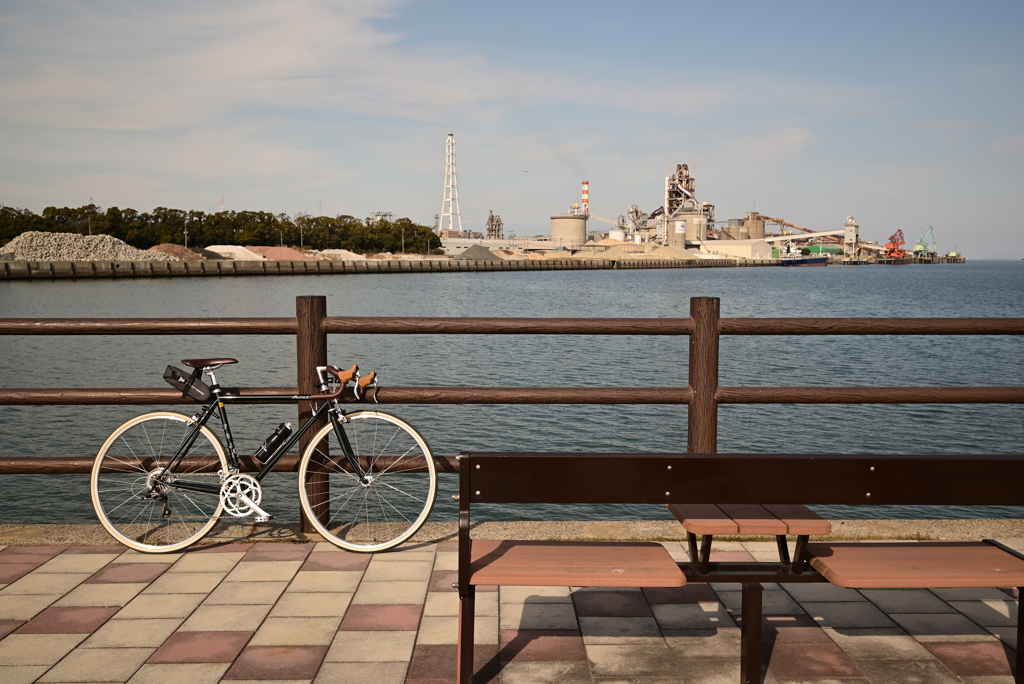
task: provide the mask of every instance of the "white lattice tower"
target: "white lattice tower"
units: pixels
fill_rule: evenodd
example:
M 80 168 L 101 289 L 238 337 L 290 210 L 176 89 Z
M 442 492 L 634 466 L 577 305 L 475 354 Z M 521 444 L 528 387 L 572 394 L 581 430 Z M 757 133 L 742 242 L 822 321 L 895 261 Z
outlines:
M 456 169 L 456 142 L 453 134 L 449 134 L 446 141 L 446 165 L 444 195 L 439 229 L 445 229 L 445 219 L 449 220 L 447 229 L 462 231 L 462 227 L 458 196 Z

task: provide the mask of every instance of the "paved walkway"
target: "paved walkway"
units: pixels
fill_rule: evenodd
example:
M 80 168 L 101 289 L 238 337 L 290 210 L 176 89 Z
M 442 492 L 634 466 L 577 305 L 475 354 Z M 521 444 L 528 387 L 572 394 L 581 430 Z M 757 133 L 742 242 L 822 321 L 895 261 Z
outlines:
M 372 684 L 453 682 L 455 671 L 457 595 L 452 589 L 457 557 L 454 541 L 370 556 L 346 553 L 324 543 L 231 544 L 169 556 L 144 555 L 116 546 L 14 546 L 0 549 L 0 680 L 6 684 L 117 682 L 175 684 L 256 681 Z M 694 584 L 679 589 L 629 590 L 512 587 L 478 592 L 477 651 L 480 680 L 513 684 L 614 682 L 734 684 L 739 680 L 738 586 Z M 787 684 L 1010 683 L 1017 610 L 1016 590 L 853 590 L 817 585 L 765 585 L 767 683 Z M 715 560 L 772 560 L 774 543 L 716 543 Z M 670 552 L 682 560 L 685 551 L 677 542 L 667 542 Z M 1024 551 L 1024 540 L 1003 540 Z

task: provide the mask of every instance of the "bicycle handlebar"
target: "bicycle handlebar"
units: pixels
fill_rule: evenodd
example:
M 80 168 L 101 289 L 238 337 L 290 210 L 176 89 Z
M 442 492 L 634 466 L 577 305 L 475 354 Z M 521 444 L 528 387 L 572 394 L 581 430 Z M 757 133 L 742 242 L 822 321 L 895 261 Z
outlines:
M 358 367 L 355 363 L 351 368 L 345 371 L 333 366 L 326 366 L 326 370 L 338 380 L 339 385 L 336 391 L 328 394 L 319 394 L 310 396 L 310 401 L 319 401 L 332 400 L 340 398 L 348 383 L 352 381 L 356 376 L 358 372 Z

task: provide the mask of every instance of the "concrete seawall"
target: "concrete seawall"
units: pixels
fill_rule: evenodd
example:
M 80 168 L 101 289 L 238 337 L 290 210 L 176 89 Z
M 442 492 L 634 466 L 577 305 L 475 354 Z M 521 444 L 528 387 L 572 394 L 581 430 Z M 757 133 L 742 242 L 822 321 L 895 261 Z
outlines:
M 236 261 L 232 260 L 180 261 L 0 261 L 0 280 L 88 278 L 234 276 L 445 272 L 621 269 L 696 268 L 774 266 L 780 263 L 776 260 L 700 260 L 588 260 L 576 259 L 554 260 L 521 260 L 517 261 L 425 259 L 421 260 L 384 260 L 371 259 L 344 261 Z

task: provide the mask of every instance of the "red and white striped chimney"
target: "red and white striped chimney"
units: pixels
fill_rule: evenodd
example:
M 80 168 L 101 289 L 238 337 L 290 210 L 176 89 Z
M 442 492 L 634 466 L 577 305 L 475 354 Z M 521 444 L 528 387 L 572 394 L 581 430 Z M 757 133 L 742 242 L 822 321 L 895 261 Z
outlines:
M 582 183 L 582 202 L 581 200 L 582 208 L 582 212 L 585 214 L 589 214 L 589 181 L 584 180 Z

